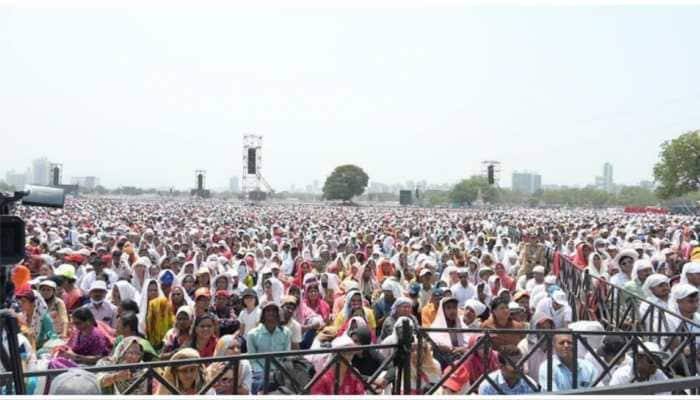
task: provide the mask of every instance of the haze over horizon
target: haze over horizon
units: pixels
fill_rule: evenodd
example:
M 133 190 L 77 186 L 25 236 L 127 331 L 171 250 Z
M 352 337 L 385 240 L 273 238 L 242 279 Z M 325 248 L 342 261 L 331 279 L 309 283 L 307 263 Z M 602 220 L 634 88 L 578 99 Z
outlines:
M 361 166 L 374 182 L 391 183 L 426 180 L 431 183 L 449 183 L 479 172 L 481 160 L 493 159 L 502 162 L 501 186 L 509 187 L 512 171 L 529 170 L 541 173 L 543 184 L 585 185 L 601 174 L 604 161 L 613 163 L 615 183 L 632 184 L 651 179 L 660 144 L 690 130 L 700 129 L 699 68 L 700 6 L 543 7 L 447 5 L 400 8 L 387 2 L 385 7 L 317 8 L 156 7 L 51 9 L 38 7 L 0 6 L 0 144 L 0 180 L 11 169 L 22 171 L 40 155 L 64 165 L 63 177 L 94 175 L 108 188 L 122 186 L 192 188 L 195 169 L 207 169 L 207 187 L 226 187 L 230 177 L 241 174 L 242 134 L 263 134 L 263 174 L 272 187 L 280 190 L 324 180 L 336 166 L 349 163 Z

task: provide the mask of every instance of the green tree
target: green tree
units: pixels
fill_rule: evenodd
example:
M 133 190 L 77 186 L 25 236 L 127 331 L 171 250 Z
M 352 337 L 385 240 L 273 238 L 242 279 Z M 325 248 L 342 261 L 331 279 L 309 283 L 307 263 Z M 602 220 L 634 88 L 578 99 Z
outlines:
M 653 172 L 655 180 L 660 184 L 656 191 L 659 197 L 663 199 L 680 196 L 700 189 L 700 131 L 696 130 L 687 132 L 675 139 L 663 142 L 661 146 L 660 160 L 655 164 Z
M 491 203 L 498 201 L 499 196 L 498 190 L 494 187 L 488 184 L 487 178 L 482 176 L 473 176 L 463 180 L 455 185 L 449 193 L 449 199 L 454 203 L 465 204 L 470 204 L 476 200 L 479 189 L 481 190 L 483 201 Z
M 658 199 L 653 191 L 639 186 L 624 186 L 617 196 L 616 203 L 622 206 L 652 206 L 658 204 Z
M 109 191 L 104 187 L 100 185 L 97 185 L 94 190 L 95 193 L 99 195 L 104 195 L 108 193 Z
M 369 179 L 368 175 L 359 167 L 354 165 L 343 165 L 336 168 L 326 180 L 323 189 L 323 197 L 327 200 L 338 200 L 349 201 L 352 197 L 361 195 L 364 191 L 368 183 Z

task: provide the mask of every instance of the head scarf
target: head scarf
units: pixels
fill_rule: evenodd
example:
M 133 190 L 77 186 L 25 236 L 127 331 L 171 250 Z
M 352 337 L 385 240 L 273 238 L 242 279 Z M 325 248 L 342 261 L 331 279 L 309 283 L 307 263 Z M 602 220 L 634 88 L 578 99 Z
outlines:
M 140 294 L 139 307 L 139 332 L 146 332 L 146 322 L 149 304 L 148 297 L 148 287 L 152 282 L 156 284 L 158 294 L 156 298 L 160 298 L 161 297 L 165 298 L 163 293 L 158 282 L 154 279 L 148 278 L 144 283 L 143 289 Z
M 185 348 L 176 352 L 171 359 L 172 361 L 179 360 L 190 359 L 195 360 L 201 357 L 197 349 L 189 348 Z M 176 369 L 182 366 L 175 367 L 167 366 L 164 370 L 163 377 L 171 383 L 176 389 L 181 390 L 177 375 Z M 194 361 L 193 364 L 198 366 L 198 371 L 195 380 L 195 388 L 197 391 L 203 387 L 205 372 L 203 364 L 198 364 Z M 171 394 L 164 385 L 161 385 L 158 394 Z
M 115 286 L 118 291 L 121 302 L 128 300 L 138 301 L 139 297 L 138 293 L 134 287 L 127 281 L 118 281 L 114 283 L 113 289 Z M 111 302 L 112 298 L 112 291 L 110 290 L 106 299 Z
M 451 297 L 446 297 L 441 299 L 439 305 L 435 319 L 431 325 L 431 328 L 448 328 L 446 318 L 445 318 L 443 306 L 445 302 L 450 301 L 456 302 L 456 299 Z M 450 334 L 446 332 L 432 332 L 428 334 L 436 344 L 452 347 L 452 342 L 450 338 Z M 456 324 L 453 328 L 465 329 L 462 319 L 458 316 L 456 319 Z M 456 334 L 462 336 L 462 341 L 466 343 L 467 339 L 467 335 L 463 333 Z
M 680 283 L 689 284 L 689 282 L 687 278 L 687 274 L 690 273 L 700 273 L 700 262 L 693 261 L 687 263 L 683 266 L 681 275 L 680 279 Z

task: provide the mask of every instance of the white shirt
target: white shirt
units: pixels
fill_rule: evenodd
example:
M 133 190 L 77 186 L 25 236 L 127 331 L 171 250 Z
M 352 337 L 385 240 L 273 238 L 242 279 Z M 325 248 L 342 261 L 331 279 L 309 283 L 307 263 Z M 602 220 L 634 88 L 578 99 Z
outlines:
M 656 382 L 665 381 L 669 379 L 661 371 L 657 369 L 655 373 L 646 381 L 640 382 L 633 382 L 635 375 L 632 369 L 632 364 L 625 364 L 618 368 L 613 375 L 609 382 L 609 386 L 623 385 L 627 385 L 631 383 Z M 665 392 L 663 393 L 656 393 L 656 395 L 671 395 L 671 392 Z
M 476 291 L 474 287 L 470 284 L 467 285 L 469 286 L 463 287 L 461 281 L 451 287 L 451 291 L 453 295 L 458 301 L 458 306 L 461 310 L 465 305 L 466 301 L 476 297 Z
M 258 324 L 260 320 L 261 314 L 259 307 L 255 307 L 250 314 L 245 307 L 240 313 L 238 317 L 239 321 L 244 325 L 244 334 L 246 334 L 251 330 Z
M 302 332 L 301 325 L 296 320 L 292 319 L 285 325 L 288 329 L 290 329 L 292 335 L 291 339 L 291 343 L 301 343 L 302 339 Z

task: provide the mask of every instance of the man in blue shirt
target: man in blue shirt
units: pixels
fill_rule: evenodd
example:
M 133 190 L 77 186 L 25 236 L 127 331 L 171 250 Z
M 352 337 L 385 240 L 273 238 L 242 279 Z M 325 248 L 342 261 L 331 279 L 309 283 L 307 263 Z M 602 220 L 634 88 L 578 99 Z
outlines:
M 291 334 L 288 328 L 280 325 L 280 308 L 275 302 L 267 302 L 261 305 L 261 323 L 248 332 L 246 339 L 247 343 L 247 352 L 251 354 L 260 353 L 289 351 L 291 347 Z M 262 388 L 264 373 L 264 359 L 253 359 L 251 363 L 253 375 L 252 380 L 251 394 L 256 395 Z M 268 389 L 272 392 L 275 388 L 270 383 Z
M 503 345 L 499 353 L 499 362 L 502 364 L 500 369 L 489 374 L 489 378 L 496 384 L 497 388 L 488 380 L 484 380 L 479 387 L 479 395 L 497 395 L 501 394 L 510 395 L 516 395 L 529 394 L 534 392 L 537 386 L 535 382 L 513 366 L 522 358 L 522 354 L 516 345 Z M 506 358 L 510 360 L 509 364 Z
M 552 392 L 556 392 L 570 390 L 574 389 L 573 384 L 573 376 L 572 372 L 574 367 L 573 348 L 573 336 L 569 334 L 559 334 L 554 337 L 554 350 L 555 354 L 552 359 Z M 587 360 L 578 358 L 576 361 L 577 367 L 577 388 L 590 387 L 596 378 L 597 372 L 593 364 Z M 539 373 L 539 379 L 542 391 L 547 391 L 547 363 L 545 362 L 540 366 Z

